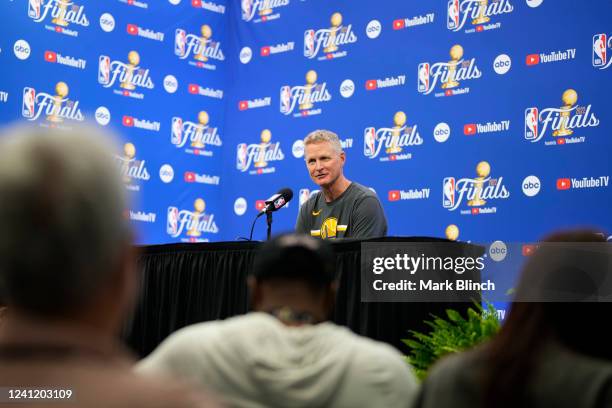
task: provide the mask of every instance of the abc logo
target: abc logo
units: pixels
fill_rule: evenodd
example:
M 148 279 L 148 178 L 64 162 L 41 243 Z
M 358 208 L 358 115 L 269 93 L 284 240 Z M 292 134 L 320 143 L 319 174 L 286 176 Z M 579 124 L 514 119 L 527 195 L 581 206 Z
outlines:
M 505 243 L 501 241 L 494 241 L 490 246 L 489 251 L 489 255 L 493 261 L 498 262 L 504 260 L 508 252 L 507 247 Z
M 163 85 L 165 90 L 169 93 L 175 93 L 178 88 L 178 82 L 176 78 L 172 75 L 168 75 L 164 77 Z
M 100 20 L 99 21 L 101 29 L 106 32 L 110 32 L 114 30 L 115 26 L 115 21 L 113 16 L 109 13 L 105 13 L 100 16 Z
M 443 122 L 440 123 L 435 126 L 434 131 L 434 138 L 437 142 L 442 143 L 446 141 L 450 136 L 450 128 L 448 124 Z
M 529 7 L 534 8 L 539 7 L 543 2 L 543 0 L 526 0 L 526 2 Z
M 304 145 L 303 141 L 300 139 L 295 141 L 292 147 L 292 152 L 295 158 L 302 158 L 304 155 Z
M 165 164 L 160 167 L 159 174 L 161 180 L 165 183 L 169 183 L 173 180 L 174 176 L 174 171 L 172 167 L 168 164 Z
M 538 177 L 534 176 L 535 175 L 530 175 L 525 178 L 522 183 L 522 190 L 525 195 L 529 197 L 532 197 L 538 194 L 541 188 L 541 183 Z
M 180 4 L 181 0 L 168 0 L 170 4 L 175 5 L 175 6 L 179 4 Z
M 380 34 L 382 30 L 382 28 L 381 23 L 377 20 L 373 20 L 368 23 L 368 24 L 366 28 L 366 34 L 368 38 L 373 39 L 377 38 Z
M 252 52 L 251 48 L 247 47 L 243 47 L 240 52 L 239 57 L 240 61 L 244 64 L 245 64 L 249 63 L 252 57 Z
M 247 209 L 247 203 L 245 199 L 246 198 L 240 197 L 235 200 L 234 207 L 234 211 L 237 215 L 241 216 L 244 215 Z
M 502 55 L 497 56 L 493 64 L 494 69 L 497 74 L 502 75 L 506 74 L 510 69 L 511 67 L 511 60 L 509 56 L 505 54 L 500 54 Z
M 14 52 L 16 57 L 21 60 L 25 60 L 30 56 L 31 50 L 29 43 L 27 41 L 20 39 L 15 42 L 14 47 Z
M 101 106 L 96 109 L 95 114 L 95 119 L 97 123 L 103 126 L 107 126 L 110 121 L 111 117 L 110 111 L 106 108 L 107 107 Z
M 348 98 L 352 96 L 355 90 L 355 86 L 353 81 L 349 79 L 345 79 L 341 84 L 340 87 L 340 92 L 341 94 L 344 98 Z

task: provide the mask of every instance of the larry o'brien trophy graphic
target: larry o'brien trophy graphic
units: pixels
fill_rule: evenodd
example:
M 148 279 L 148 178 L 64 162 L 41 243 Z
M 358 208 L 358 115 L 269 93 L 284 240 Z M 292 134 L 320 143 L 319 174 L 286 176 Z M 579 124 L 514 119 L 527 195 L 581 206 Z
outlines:
M 201 235 L 201 233 L 198 228 L 199 220 L 201 216 L 204 212 L 206 207 L 204 199 L 199 198 L 194 201 L 194 210 L 192 214 L 192 220 L 191 224 L 193 226 L 185 233 L 189 236 L 193 237 L 197 237 Z
M 126 67 L 125 75 L 123 80 L 120 84 L 120 87 L 127 90 L 134 90 L 135 86 L 132 81 L 134 75 L 134 71 L 137 67 L 140 62 L 140 57 L 137 51 L 130 51 L 128 54 L 128 63 Z
M 399 153 L 403 150 L 399 145 L 399 140 L 401 132 L 405 129 L 405 126 L 407 118 L 405 112 L 399 111 L 395 113 L 393 120 L 394 124 L 391 139 L 390 146 L 386 148 L 386 154 L 392 154 Z
M 463 47 L 457 44 L 450 48 L 450 53 L 451 61 L 448 62 L 448 73 L 447 80 L 440 86 L 444 89 L 456 88 L 455 87 L 459 86 L 459 82 L 455 80 L 457 70 L 457 66 L 463 56 L 464 52 Z
M 339 50 L 335 43 L 336 35 L 342 23 L 342 16 L 338 11 L 332 15 L 330 20 L 331 24 L 329 40 L 329 45 L 322 50 L 326 53 L 330 53 Z
M 568 127 L 573 106 L 577 103 L 578 96 L 576 91 L 572 89 L 567 89 L 562 95 L 562 102 L 565 104 L 560 108 L 561 110 L 559 114 L 560 118 L 560 125 L 559 129 L 553 132 L 553 136 L 567 136 L 573 134 L 573 130 L 569 129 Z
M 261 142 L 260 144 L 256 162 L 254 163 L 254 167 L 260 168 L 262 167 L 266 167 L 268 163 L 265 160 L 265 154 L 268 146 L 271 140 L 271 130 L 265 129 L 261 132 L 260 137 Z
M 479 3 L 478 16 L 478 17 L 472 20 L 472 24 L 475 25 L 482 24 L 486 23 L 490 21 L 490 19 L 486 14 L 488 4 L 488 0 L 479 0 L 478 3 Z
M 203 137 L 209 121 L 209 114 L 205 111 L 200 111 L 198 114 L 198 120 L 199 124 L 197 126 L 195 130 L 196 133 L 192 139 L 191 146 L 195 148 L 201 149 L 205 147 L 205 145 L 203 142 Z
M 477 164 L 476 170 L 477 176 L 474 183 L 474 195 L 473 199 L 469 200 L 467 204 L 469 206 L 475 207 L 478 206 L 482 206 L 486 204 L 486 201 L 482 197 L 484 181 L 486 180 L 490 173 L 491 169 L 489 163 L 485 161 L 483 161 Z
M 60 26 L 64 27 L 68 26 L 69 23 L 64 19 L 65 15 L 66 15 L 67 7 L 72 4 L 70 0 L 56 0 L 56 5 L 59 11 L 56 17 L 52 19 L 52 23 L 57 25 Z
M 51 122 L 56 123 L 60 123 L 64 120 L 59 114 L 61 110 L 64 99 L 69 93 L 69 89 L 68 85 L 64 82 L 57 82 L 55 89 L 56 94 L 53 98 L 53 104 L 52 113 L 47 116 L 46 119 Z
M 129 184 L 132 180 L 129 173 L 130 164 L 134 161 L 136 153 L 136 149 L 134 144 L 129 142 L 124 144 L 124 150 L 123 165 L 126 171 L 122 171 L 123 175 L 123 180 L 125 184 Z
M 199 51 L 194 57 L 196 60 L 204 62 L 208 61 L 208 57 L 205 54 L 207 45 L 209 41 L 212 36 L 212 31 L 211 27 L 205 24 L 201 26 L 201 34 Z
M 451 224 L 446 227 L 445 231 L 445 235 L 448 240 L 453 241 L 457 241 L 457 240 L 459 236 L 459 229 L 456 224 Z
M 314 87 L 317 80 L 317 74 L 315 70 L 311 70 L 307 72 L 305 77 L 306 81 L 306 85 L 304 87 L 304 96 L 303 103 L 300 104 L 299 107 L 300 110 L 307 110 L 312 108 L 313 104 L 311 101 L 312 90 Z

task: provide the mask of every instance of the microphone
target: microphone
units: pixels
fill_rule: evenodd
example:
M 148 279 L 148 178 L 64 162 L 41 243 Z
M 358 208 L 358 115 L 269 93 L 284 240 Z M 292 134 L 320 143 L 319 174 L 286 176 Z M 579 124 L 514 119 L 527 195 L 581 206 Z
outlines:
M 252 224 L 249 239 L 250 242 L 252 239 L 255 223 L 260 216 L 266 214 L 268 227 L 267 234 L 269 240 L 271 233 L 272 213 L 278 210 L 287 204 L 293 197 L 293 191 L 289 188 L 281 188 L 277 193 L 273 195 L 265 201 L 266 206 L 261 210 L 255 218 Z
M 276 211 L 286 205 L 293 197 L 293 191 L 289 188 L 283 188 L 265 201 L 266 207 L 264 207 L 259 215 Z

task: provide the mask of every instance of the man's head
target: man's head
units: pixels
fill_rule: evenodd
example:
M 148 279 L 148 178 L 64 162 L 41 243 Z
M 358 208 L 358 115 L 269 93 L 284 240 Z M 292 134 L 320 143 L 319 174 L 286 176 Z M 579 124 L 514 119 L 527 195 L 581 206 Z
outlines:
M 343 168 L 346 158 L 339 139 L 335 133 L 327 130 L 316 130 L 308 134 L 304 140 L 305 150 L 305 159 L 309 174 L 313 181 L 322 188 L 332 186 L 339 178 L 343 177 Z
M 119 308 L 126 305 L 135 285 L 134 273 L 129 274 L 128 261 L 130 234 L 127 222 L 123 214 L 127 206 L 124 189 L 113 156 L 115 150 L 109 136 L 89 127 L 78 127 L 70 132 L 27 127 L 10 129 L 0 136 L 0 275 L 0 286 L 10 307 L 35 316 L 61 318 L 85 310 L 105 295 L 115 296 L 116 305 L 105 312 L 109 315 L 120 314 Z
M 303 312 L 310 312 L 320 321 L 327 319 L 333 307 L 335 300 L 336 281 L 335 272 L 335 258 L 329 244 L 305 235 L 288 234 L 277 237 L 265 243 L 256 254 L 252 274 L 249 278 L 249 284 L 253 309 L 259 311 L 269 311 L 276 308 L 287 307 Z

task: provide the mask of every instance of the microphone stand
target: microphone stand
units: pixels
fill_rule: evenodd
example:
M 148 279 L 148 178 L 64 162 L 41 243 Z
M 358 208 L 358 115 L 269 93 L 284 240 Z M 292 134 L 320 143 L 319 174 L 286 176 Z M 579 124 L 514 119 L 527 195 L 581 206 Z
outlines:
M 268 211 L 266 212 L 267 226 L 267 240 L 270 240 L 271 236 L 271 231 L 273 219 L 272 218 L 272 211 Z

